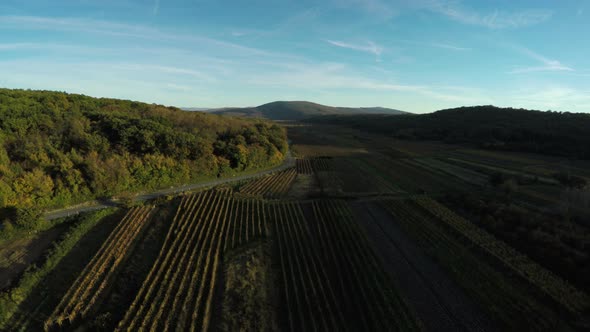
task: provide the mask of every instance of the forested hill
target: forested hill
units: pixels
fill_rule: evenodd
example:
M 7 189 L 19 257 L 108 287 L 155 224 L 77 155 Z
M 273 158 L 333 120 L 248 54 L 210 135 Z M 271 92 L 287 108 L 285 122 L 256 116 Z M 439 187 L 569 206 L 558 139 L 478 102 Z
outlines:
M 319 117 L 308 121 L 321 123 L 344 124 L 362 129 L 380 132 L 399 138 L 433 140 L 443 140 L 450 143 L 472 143 L 486 148 L 533 152 L 546 154 L 566 156 L 571 158 L 590 159 L 590 114 L 532 111 L 523 109 L 501 108 L 490 106 L 476 106 L 442 110 L 433 113 L 420 115 L 379 116 L 375 115 L 357 116 L 335 116 Z
M 343 107 L 333 107 L 305 101 L 277 101 L 255 107 L 243 108 L 226 108 L 214 111 L 214 113 L 221 114 L 227 114 L 245 117 L 255 117 L 276 120 L 299 120 L 322 115 L 360 114 L 405 114 L 405 112 L 393 109 L 378 107 L 363 107 L 359 108 Z
M 40 207 L 61 206 L 92 198 L 189 182 L 199 178 L 229 174 L 239 171 L 279 164 L 287 150 L 286 134 L 283 128 L 266 121 L 231 118 L 198 112 L 188 112 L 172 108 L 132 101 L 98 98 L 56 92 L 0 89 L 0 207 Z

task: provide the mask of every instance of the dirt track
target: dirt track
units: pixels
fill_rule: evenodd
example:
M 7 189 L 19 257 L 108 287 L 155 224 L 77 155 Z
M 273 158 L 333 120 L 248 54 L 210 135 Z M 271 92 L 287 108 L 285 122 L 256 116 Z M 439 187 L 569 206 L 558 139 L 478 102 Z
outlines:
M 389 214 L 375 203 L 367 202 L 353 202 L 351 206 L 359 223 L 366 231 L 377 252 L 381 257 L 387 271 L 391 274 L 403 296 L 414 309 L 422 321 L 427 331 L 492 331 L 496 330 L 491 322 L 482 311 L 479 305 L 469 298 L 460 287 L 445 272 L 440 266 L 433 261 L 418 247 L 412 242 Z
M 240 181 L 283 170 L 295 166 L 295 160 L 291 155 L 289 151 L 287 156 L 282 164 L 273 168 L 259 171 L 254 173 L 219 179 L 184 185 L 137 195 L 134 201 L 144 201 L 168 195 L 173 195 L 188 191 L 215 186 L 236 181 Z M 94 201 L 88 202 L 73 206 L 45 213 L 45 219 L 51 220 L 90 211 L 98 210 L 119 205 L 113 200 L 100 201 L 102 202 Z

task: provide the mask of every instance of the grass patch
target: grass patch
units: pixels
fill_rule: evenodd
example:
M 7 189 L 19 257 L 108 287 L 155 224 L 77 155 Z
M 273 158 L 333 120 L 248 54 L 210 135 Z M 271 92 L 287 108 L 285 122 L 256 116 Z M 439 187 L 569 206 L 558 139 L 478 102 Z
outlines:
M 271 294 L 269 287 L 272 279 L 270 275 L 271 265 L 267 246 L 263 244 L 244 251 L 230 258 L 225 265 L 225 280 L 222 303 L 222 317 L 220 327 L 221 331 L 277 331 L 271 302 Z

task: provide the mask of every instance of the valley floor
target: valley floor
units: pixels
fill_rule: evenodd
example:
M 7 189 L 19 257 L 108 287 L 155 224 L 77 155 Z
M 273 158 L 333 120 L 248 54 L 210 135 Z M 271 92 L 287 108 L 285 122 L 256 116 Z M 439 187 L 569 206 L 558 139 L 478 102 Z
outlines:
M 99 330 L 133 331 L 138 330 L 378 331 L 581 331 L 589 329 L 590 305 L 590 243 L 589 206 L 584 204 L 585 191 L 564 187 L 551 176 L 565 164 L 555 158 L 488 151 L 433 142 L 405 142 L 341 127 L 286 123 L 296 160 L 275 171 L 222 184 L 212 189 L 184 193 L 167 201 L 148 202 L 107 215 L 68 253 L 53 271 L 43 276 L 28 294 L 10 293 L 20 304 L 0 322 L 1 327 L 12 331 Z M 584 163 L 567 164 L 570 171 L 588 178 Z

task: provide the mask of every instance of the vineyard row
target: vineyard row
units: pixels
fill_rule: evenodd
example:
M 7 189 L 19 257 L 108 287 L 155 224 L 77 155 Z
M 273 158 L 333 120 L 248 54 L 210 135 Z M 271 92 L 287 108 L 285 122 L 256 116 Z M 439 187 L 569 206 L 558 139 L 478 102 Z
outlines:
M 391 287 L 391 283 L 380 262 L 372 251 L 364 234 L 352 219 L 351 212 L 344 201 L 312 201 L 311 208 L 315 223 L 311 224 L 306 218 L 300 203 L 292 202 L 269 204 L 269 218 L 273 220 L 273 228 L 281 269 L 282 294 L 286 307 L 286 325 L 292 331 L 327 330 L 410 330 L 418 328 L 412 314 L 401 299 Z
M 437 217 L 459 233 L 491 255 L 518 274 L 540 289 L 555 301 L 574 313 L 581 312 L 590 308 L 590 299 L 587 295 L 548 270 L 541 266 L 484 230 L 457 215 L 447 208 L 435 201 L 427 197 L 420 197 L 415 200 L 417 204 Z
M 98 306 L 108 291 L 117 272 L 121 267 L 132 250 L 138 236 L 144 229 L 153 207 L 137 207 L 130 210 L 119 223 L 96 254 L 75 281 L 51 315 L 45 322 L 45 330 L 50 330 L 60 327 L 65 324 L 72 325 L 81 319 L 87 318 Z
M 265 218 L 261 201 L 234 199 L 229 190 L 202 192 L 182 199 L 158 257 L 132 304 L 119 324 L 117 330 L 122 331 L 169 331 L 173 330 L 186 331 L 207 331 L 210 326 L 214 295 L 220 272 L 222 257 L 225 251 L 265 235 L 266 231 Z
M 286 170 L 267 176 L 254 180 L 241 187 L 240 192 L 245 194 L 267 198 L 279 198 L 285 195 L 289 190 L 297 175 L 297 171 L 293 168 L 291 168 Z

